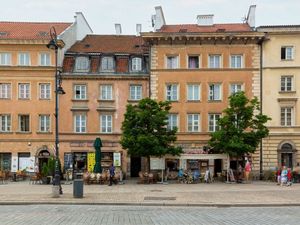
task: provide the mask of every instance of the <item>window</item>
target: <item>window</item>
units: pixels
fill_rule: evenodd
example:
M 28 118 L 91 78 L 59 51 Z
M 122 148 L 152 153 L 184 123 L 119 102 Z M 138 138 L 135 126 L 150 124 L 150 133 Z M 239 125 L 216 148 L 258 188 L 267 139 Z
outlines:
M 177 101 L 178 99 L 178 85 L 176 84 L 170 84 L 166 85 L 166 100 L 171 101 Z
M 84 114 L 76 114 L 74 117 L 74 126 L 75 130 L 74 128 L 75 133 L 85 133 L 86 131 L 86 115 Z
M 199 68 L 199 56 L 188 56 L 188 68 L 191 69 L 195 69 Z
M 187 99 L 189 101 L 199 101 L 200 99 L 200 85 L 196 84 L 191 84 L 187 85 L 187 96 L 188 94 Z
M 142 69 L 142 59 L 138 57 L 134 57 L 133 59 L 132 57 L 131 63 L 131 67 L 132 71 L 136 71 L 135 72 L 143 70 Z
M 19 99 L 29 99 L 30 97 L 30 84 L 26 83 L 20 83 L 19 86 Z
M 11 65 L 11 53 L 0 53 L 0 65 L 3 66 Z
M 284 46 L 286 47 L 281 47 L 281 60 L 292 60 L 293 58 L 293 47 L 291 46 Z
M 50 53 L 40 53 L 40 65 L 43 66 L 50 66 Z
M 50 115 L 39 115 L 39 131 L 42 132 L 50 132 Z
M 281 126 L 292 126 L 293 120 L 292 122 L 293 111 L 293 107 L 282 107 L 281 110 Z
M 130 100 L 138 100 L 142 99 L 142 86 L 140 85 L 130 85 Z
M 199 116 L 200 118 L 199 114 L 188 114 L 188 132 L 199 132 Z
M 100 85 L 100 99 L 103 100 L 110 100 L 114 99 L 112 97 L 112 85 Z
M 230 84 L 230 95 L 231 95 L 240 91 L 242 91 L 242 84 L 238 84 L 234 83 L 235 84 Z
M 221 84 L 210 84 L 209 87 L 209 99 L 207 100 L 213 101 L 217 100 L 221 100 Z
M 293 76 L 281 76 L 281 91 L 285 92 L 286 91 L 292 91 L 293 89 Z
M 242 62 L 243 64 L 242 60 L 243 56 L 241 55 L 231 55 L 231 61 L 230 59 L 231 64 L 231 68 L 242 68 Z
M 169 130 L 173 130 L 173 129 L 178 127 L 178 115 L 176 114 L 169 114 L 168 116 L 168 120 L 167 129 Z
M 29 132 L 30 130 L 30 124 L 29 115 L 19 115 L 19 131 L 22 132 Z
M 101 63 L 101 69 L 102 71 L 113 72 L 114 70 L 114 58 L 112 57 L 103 57 Z
M 50 84 L 48 83 L 41 83 L 43 84 L 39 84 L 40 95 L 40 99 L 50 99 Z
M 210 132 L 214 132 L 219 130 L 219 127 L 217 123 L 221 116 L 221 114 L 209 114 L 208 118 L 209 122 L 209 130 Z
M 167 56 L 167 69 L 177 69 L 178 67 L 178 56 Z
M 7 83 L 0 83 L 0 99 L 10 99 L 11 97 L 11 84 Z
M 209 55 L 209 68 L 220 68 L 221 66 L 221 55 Z
M 75 95 L 74 96 L 76 100 L 85 100 L 86 98 L 86 85 L 75 85 L 74 88 Z
M 0 132 L 10 132 L 11 130 L 11 115 L 7 115 L 3 114 L 1 115 L 0 116 Z
M 100 117 L 101 129 L 101 133 L 112 133 L 112 115 L 101 115 Z
M 77 72 L 88 72 L 89 68 L 89 59 L 86 57 L 76 57 L 75 70 Z
M 30 64 L 30 57 L 29 53 L 20 53 L 18 54 L 18 58 L 19 62 L 18 60 L 18 65 L 23 66 L 29 66 Z

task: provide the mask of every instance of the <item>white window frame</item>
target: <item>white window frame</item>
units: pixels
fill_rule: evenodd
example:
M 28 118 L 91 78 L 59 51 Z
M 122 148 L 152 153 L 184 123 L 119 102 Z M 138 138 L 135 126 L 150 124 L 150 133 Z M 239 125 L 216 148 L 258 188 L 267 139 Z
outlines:
M 208 100 L 211 101 L 221 101 L 222 99 L 222 84 L 218 83 L 210 83 L 208 89 Z M 216 99 L 215 96 L 215 90 L 211 90 L 211 86 L 213 86 L 215 89 L 216 85 L 219 86 L 219 99 Z
M 51 64 L 51 54 L 48 52 L 43 52 L 39 54 L 40 67 L 41 66 L 50 66 Z
M 0 83 L 0 99 L 11 99 L 11 83 Z
M 243 55 L 241 54 L 234 54 L 230 56 L 230 67 L 234 69 L 239 69 L 244 67 L 243 64 Z M 240 65 L 238 64 L 238 60 L 240 57 Z
M 222 68 L 222 55 L 220 54 L 209 54 L 208 58 L 209 68 L 218 69 L 218 68 Z M 219 58 L 219 65 L 216 65 L 217 61 L 216 63 L 216 58 Z
M 77 58 L 76 56 L 75 67 L 75 72 L 88 72 L 89 70 L 90 64 L 89 66 L 89 61 L 88 57 L 82 56 L 78 56 Z
M 115 60 L 113 56 L 103 56 L 101 59 L 101 71 L 106 72 L 114 72 L 115 68 Z
M 294 125 L 294 107 L 292 106 L 282 106 L 280 109 L 280 122 L 281 126 L 290 127 Z M 289 115 L 287 114 L 290 114 L 290 124 L 287 122 L 289 122 L 288 119 Z M 290 111 L 290 112 L 287 111 L 291 110 Z M 285 117 L 282 117 L 283 116 Z
M 179 56 L 177 55 L 167 55 L 166 58 L 166 68 L 169 69 L 178 69 L 179 67 Z
M 30 132 L 30 116 L 27 114 L 20 114 L 19 116 L 18 114 L 19 128 L 19 132 Z M 27 129 L 22 130 L 22 123 L 21 119 L 23 116 L 27 118 L 28 118 L 28 130 L 25 130 Z M 26 124 L 24 125 L 25 127 L 23 128 L 26 128 Z M 25 122 L 27 121 L 23 121 L 23 123 Z
M 179 99 L 179 85 L 177 84 L 166 84 L 166 100 L 169 101 L 178 101 Z M 169 86 L 172 89 L 168 90 Z M 175 92 L 175 96 L 174 94 Z
M 26 52 L 20 52 L 22 53 L 18 53 L 18 65 L 21 66 L 30 66 L 31 64 L 30 53 Z
M 19 83 L 18 86 L 18 98 L 21 99 L 30 99 L 30 83 Z
M 281 75 L 280 82 L 280 91 L 283 92 L 290 92 L 294 90 L 294 76 L 290 75 L 283 75 L 282 77 Z M 288 90 L 288 86 L 289 88 L 288 84 L 288 82 L 289 84 L 288 79 L 290 79 L 290 90 Z
M 201 99 L 201 89 L 200 84 L 187 84 L 187 100 L 190 101 L 200 101 Z M 197 97 L 196 95 L 198 95 L 198 99 Z M 198 87 L 198 91 L 197 89 Z M 191 89 L 193 90 L 190 90 Z
M 133 57 L 131 60 L 131 71 L 136 72 L 142 71 L 142 58 L 140 57 Z
M 39 98 L 42 99 L 48 100 L 51 99 L 51 84 L 49 83 L 39 83 Z
M 219 130 L 220 128 L 218 124 L 217 125 L 217 121 L 221 118 L 221 114 L 219 113 L 209 113 L 208 116 L 208 131 L 210 132 L 214 132 Z
M 77 100 L 86 100 L 87 98 L 87 85 L 85 84 L 75 84 L 74 87 L 74 99 Z M 79 94 L 77 94 L 77 91 L 79 91 Z
M 110 84 L 102 84 L 104 85 L 100 85 L 100 100 L 113 100 L 113 86 Z
M 200 114 L 187 114 L 187 132 L 200 132 Z
M 131 84 L 129 88 L 129 92 L 130 94 L 129 99 L 132 100 L 137 101 L 142 99 L 142 85 L 135 84 Z
M 231 95 L 240 91 L 243 91 L 244 90 L 243 85 L 242 83 L 231 83 L 229 86 L 229 95 Z M 240 86 L 240 89 L 237 87 Z
M 11 115 L 9 114 L 0 114 L 0 132 L 11 132 Z
M 112 133 L 113 131 L 113 116 L 110 114 L 102 114 L 104 115 L 100 115 L 100 133 Z
M 11 64 L 11 56 L 12 54 L 8 52 L 0 52 L 0 66 L 10 66 Z
M 294 58 L 294 46 L 281 46 L 281 50 L 283 47 L 285 50 L 285 58 L 280 60 L 293 60 Z M 289 51 L 290 49 L 290 53 Z
M 87 131 L 86 127 L 87 123 L 87 115 L 84 113 L 76 113 L 74 116 L 74 133 L 86 133 Z
M 167 128 L 169 130 L 174 130 L 172 129 L 176 128 L 178 129 L 177 132 L 179 129 L 178 122 L 178 114 L 174 113 L 170 113 L 169 115 L 168 113 L 168 118 L 167 123 L 168 121 Z
M 50 132 L 51 126 L 51 122 L 50 115 L 39 115 L 39 132 L 46 132 L 44 133 Z

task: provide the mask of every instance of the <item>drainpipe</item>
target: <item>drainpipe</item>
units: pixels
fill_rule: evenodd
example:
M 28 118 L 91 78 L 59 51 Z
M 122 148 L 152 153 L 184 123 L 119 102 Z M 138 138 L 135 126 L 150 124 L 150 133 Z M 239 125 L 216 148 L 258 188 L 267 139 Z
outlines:
M 149 71 L 149 86 L 148 84 L 149 92 L 149 98 L 151 98 L 151 93 L 152 95 L 151 90 L 151 75 L 152 65 L 151 67 L 152 61 L 152 55 L 151 53 L 153 44 L 149 41 L 148 44 L 149 42 L 149 69 L 148 67 Z
M 264 39 L 263 39 L 258 43 L 260 47 L 260 114 L 264 113 L 263 112 L 263 43 Z M 260 143 L 260 175 L 259 177 L 261 181 L 263 178 L 263 141 L 261 138 Z

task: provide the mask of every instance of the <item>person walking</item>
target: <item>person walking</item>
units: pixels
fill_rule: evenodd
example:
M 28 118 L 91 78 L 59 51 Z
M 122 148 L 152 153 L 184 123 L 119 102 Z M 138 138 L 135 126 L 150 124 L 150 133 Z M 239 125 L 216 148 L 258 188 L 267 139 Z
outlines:
M 281 186 L 288 184 L 287 183 L 287 176 L 288 172 L 286 166 L 284 166 L 281 173 Z
M 112 163 L 109 169 L 110 180 L 109 181 L 109 186 L 112 186 L 113 181 L 115 173 L 115 169 L 113 164 Z
M 248 159 L 247 160 L 245 167 L 245 177 L 247 183 L 249 181 L 249 177 L 251 170 L 251 165 Z
M 277 185 L 280 185 L 281 183 L 281 167 L 279 167 L 277 171 Z

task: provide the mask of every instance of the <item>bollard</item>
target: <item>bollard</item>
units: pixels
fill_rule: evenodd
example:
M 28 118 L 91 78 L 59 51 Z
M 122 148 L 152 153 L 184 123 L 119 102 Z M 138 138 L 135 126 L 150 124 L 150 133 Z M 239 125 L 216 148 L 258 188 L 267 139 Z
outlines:
M 60 196 L 59 191 L 59 186 L 57 185 L 53 185 L 52 188 L 52 197 L 54 198 L 58 198 Z

